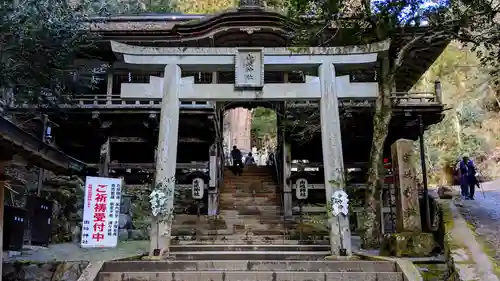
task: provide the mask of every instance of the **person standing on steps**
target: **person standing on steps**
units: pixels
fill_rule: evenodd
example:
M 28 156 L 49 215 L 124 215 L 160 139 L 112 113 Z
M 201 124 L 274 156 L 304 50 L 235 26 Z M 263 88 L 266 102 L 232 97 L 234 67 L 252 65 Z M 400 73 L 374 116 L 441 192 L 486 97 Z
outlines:
M 250 151 L 245 159 L 245 165 L 255 165 L 256 163 L 254 158 L 251 152 Z
M 231 152 L 231 155 L 233 163 L 233 172 L 235 175 L 239 175 L 241 176 L 243 169 L 242 155 L 241 151 L 236 147 L 238 146 L 233 146 L 233 148 Z

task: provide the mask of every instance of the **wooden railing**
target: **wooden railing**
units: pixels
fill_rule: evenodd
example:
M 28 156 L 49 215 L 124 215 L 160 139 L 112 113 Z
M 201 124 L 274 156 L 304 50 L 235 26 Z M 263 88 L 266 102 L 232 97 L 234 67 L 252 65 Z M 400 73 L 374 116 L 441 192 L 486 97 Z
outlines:
M 81 95 L 73 97 L 73 104 L 67 106 L 79 107 L 96 108 L 159 108 L 161 105 L 161 99 L 152 99 L 144 98 L 126 99 L 122 98 L 118 95 Z M 181 101 L 181 108 L 213 108 L 213 106 L 210 102 L 204 101 Z
M 77 108 L 100 109 L 159 109 L 161 105 L 161 99 L 139 98 L 130 99 L 126 98 L 122 98 L 118 95 L 79 95 L 67 99 L 72 101 L 59 106 L 63 108 Z M 440 87 L 438 83 L 434 92 L 393 92 L 391 96 L 394 106 L 432 106 L 441 105 L 442 101 Z M 346 99 L 342 98 L 339 102 L 340 106 L 349 107 L 371 107 L 374 103 L 375 99 Z M 206 101 L 181 101 L 181 108 L 188 109 L 214 109 L 214 103 Z M 315 107 L 319 106 L 319 101 L 294 101 L 288 103 L 288 107 Z M 33 105 L 18 105 L 17 108 L 29 108 L 34 107 Z

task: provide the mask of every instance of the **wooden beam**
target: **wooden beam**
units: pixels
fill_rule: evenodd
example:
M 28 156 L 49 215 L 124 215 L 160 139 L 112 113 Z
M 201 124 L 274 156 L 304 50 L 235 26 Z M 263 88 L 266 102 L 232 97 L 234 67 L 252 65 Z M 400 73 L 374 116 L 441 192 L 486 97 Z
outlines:
M 109 175 L 110 154 L 110 138 L 108 137 L 106 142 L 101 146 L 100 156 L 99 169 L 99 176 L 102 177 L 108 177 Z
M 212 143 L 213 141 L 206 140 L 198 138 L 190 137 L 192 138 L 185 137 L 187 138 L 179 138 L 178 142 L 181 143 Z
M 257 90 L 247 89 L 235 89 L 235 85 L 231 84 L 194 84 L 194 77 L 183 77 L 180 87 L 179 99 L 186 101 L 225 101 L 229 100 L 233 101 L 262 100 L 301 100 L 306 101 L 313 100 L 317 100 L 321 98 L 320 85 L 320 81 L 318 77 L 312 76 L 306 76 L 306 83 L 286 83 L 264 84 L 262 88 Z M 378 84 L 375 82 L 351 82 L 348 75 L 336 77 L 334 85 L 337 98 L 366 99 L 373 99 L 377 97 L 378 93 Z M 162 95 L 163 83 L 162 77 L 150 76 L 150 83 L 122 83 L 120 93 L 121 98 L 126 99 L 160 99 Z
M 11 152 L 4 149 L 0 148 L 0 249 L 4 249 L 3 248 L 4 214 L 4 197 L 6 181 L 7 180 L 5 172 L 5 167 L 12 158 Z M 2 276 L 3 253 L 0 257 L 0 276 Z
M 149 189 L 151 188 L 151 184 L 149 183 L 145 184 L 125 184 L 124 187 L 126 189 L 131 189 L 135 190 L 140 189 Z M 176 188 L 185 189 L 190 189 L 192 186 L 192 184 L 176 184 L 175 186 Z M 203 188 L 208 189 L 208 184 L 205 184 Z
M 154 163 L 109 163 L 109 165 L 108 166 L 110 170 L 131 169 L 136 169 L 147 170 L 153 172 L 155 167 L 154 168 Z M 208 169 L 208 160 L 207 162 L 189 163 L 177 163 L 176 165 L 176 169 Z M 99 168 L 100 163 L 93 163 L 91 164 L 86 164 L 91 168 Z
M 310 66 L 318 65 L 324 62 L 329 62 L 339 64 L 356 64 L 373 63 L 377 58 L 377 53 L 367 53 L 369 54 L 330 55 L 298 56 L 292 56 L 274 55 L 264 56 L 264 64 L 268 66 L 274 66 L 273 70 L 284 71 L 289 70 L 294 66 L 296 67 L 301 65 Z M 185 66 L 189 65 L 193 66 L 230 66 L 234 65 L 234 55 L 209 56 L 191 55 L 158 55 L 154 56 L 148 55 L 137 55 L 123 54 L 123 59 L 126 64 L 145 64 L 149 65 L 154 64 L 176 64 L 181 66 Z
M 346 187 L 346 189 L 366 189 L 367 185 L 365 184 L 348 184 Z M 309 184 L 309 189 L 312 190 L 323 190 L 325 189 L 325 185 L 323 184 Z M 292 189 L 296 189 L 296 185 L 294 182 L 292 185 Z M 386 184 L 385 183 L 384 188 L 388 188 L 390 187 Z
M 376 53 L 389 50 L 390 44 L 390 39 L 378 42 L 356 46 L 350 46 L 347 48 L 343 46 L 337 47 L 308 47 L 302 48 L 294 53 L 289 47 L 281 47 L 261 48 L 257 47 L 253 48 L 243 48 L 246 49 L 255 49 L 262 50 L 264 55 L 273 56 L 295 57 L 294 56 L 302 57 L 319 56 L 324 55 L 328 56 L 345 55 L 359 54 Z M 173 55 L 178 56 L 180 52 L 183 52 L 179 55 L 210 56 L 233 56 L 239 52 L 241 48 L 231 47 L 186 48 L 181 50 L 177 47 L 147 47 L 131 45 L 115 41 L 111 41 L 111 47 L 114 52 L 119 53 L 138 55 L 148 55 L 152 56 L 165 55 Z
M 319 80 L 315 77 L 308 77 L 306 83 L 290 84 L 265 84 L 261 90 L 235 90 L 234 84 L 194 84 L 194 77 L 188 77 L 182 78 L 182 83 L 178 85 L 180 89 L 179 98 L 186 101 L 201 101 L 205 100 L 216 101 L 236 101 L 251 101 L 256 99 L 265 100 L 285 100 L 294 99 L 303 100 L 318 99 L 321 97 Z M 149 83 L 122 83 L 120 93 L 121 99 L 160 99 L 162 96 L 163 78 L 151 76 Z
M 146 143 L 154 141 L 149 139 L 148 138 L 140 137 L 123 137 L 113 136 L 115 137 L 110 137 L 110 142 L 113 143 Z M 211 143 L 212 141 L 191 137 L 186 137 L 182 138 L 182 137 L 177 141 L 180 143 Z
M 3 252 L 3 244 L 4 226 L 4 193 L 6 180 L 5 177 L 5 162 L 0 162 L 0 248 Z M 2 276 L 3 258 L 3 253 L 0 256 L 0 276 Z
M 148 142 L 150 141 L 146 138 L 140 137 L 120 137 L 114 136 L 116 137 L 110 137 L 110 142 L 113 143 L 143 143 Z

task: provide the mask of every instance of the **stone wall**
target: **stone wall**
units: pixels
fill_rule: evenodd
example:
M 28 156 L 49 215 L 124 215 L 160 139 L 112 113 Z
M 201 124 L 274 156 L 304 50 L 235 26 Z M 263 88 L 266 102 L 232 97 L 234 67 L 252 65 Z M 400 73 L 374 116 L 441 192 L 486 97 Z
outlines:
M 78 230 L 82 221 L 83 213 L 84 194 L 83 189 L 84 182 L 79 177 L 58 177 L 51 175 L 46 181 L 42 190 L 42 197 L 47 199 L 53 202 L 52 223 L 52 232 L 51 243 L 59 243 L 75 241 L 80 239 Z
M 52 235 L 51 239 L 52 243 L 56 243 L 69 242 L 73 240 L 72 234 L 75 229 L 81 223 L 83 211 L 83 181 L 77 177 L 58 177 L 46 170 L 46 178 L 42 190 L 41 196 L 53 202 L 52 225 Z M 24 208 L 26 203 L 26 195 L 35 195 L 37 192 L 37 187 L 38 169 L 23 165 L 22 161 L 17 161 L 10 166 L 11 178 L 14 177 L 10 182 L 11 188 L 6 190 L 5 203 L 6 205 Z M 25 229 L 25 240 L 29 239 L 29 222 Z
M 143 185 L 125 185 L 125 187 L 122 199 L 122 204 L 120 218 L 120 240 L 142 240 L 149 239 L 149 233 L 151 222 L 150 216 L 151 212 L 149 200 L 150 188 L 151 188 L 149 184 L 145 184 Z M 175 214 L 184 214 L 197 215 L 197 203 L 192 199 L 191 192 L 191 188 L 185 189 L 176 189 L 175 198 Z M 207 214 L 207 192 L 203 201 L 200 206 L 202 215 Z
M 150 186 L 147 184 L 142 186 L 138 185 L 130 186 L 125 185 L 122 197 L 122 203 L 120 212 L 119 231 L 119 238 L 121 241 L 128 240 L 143 240 L 149 238 L 150 220 L 150 209 L 149 202 Z
M 3 263 L 2 281 L 77 281 L 79 277 L 88 264 L 85 260 L 81 262 L 64 262 L 42 263 L 31 263 L 27 262 L 11 263 Z

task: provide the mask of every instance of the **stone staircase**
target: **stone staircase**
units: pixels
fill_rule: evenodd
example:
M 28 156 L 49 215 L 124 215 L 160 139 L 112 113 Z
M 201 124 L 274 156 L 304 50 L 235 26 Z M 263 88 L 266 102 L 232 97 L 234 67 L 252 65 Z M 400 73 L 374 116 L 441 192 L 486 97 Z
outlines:
M 254 261 L 244 260 L 217 260 L 187 261 L 128 261 L 108 262 L 104 264 L 95 280 L 102 281 L 137 281 L 141 280 L 156 281 L 254 281 L 274 281 L 278 280 L 309 281 L 401 281 L 405 280 L 396 263 L 391 261 L 305 261 L 301 260 L 289 261 L 278 261 L 258 260 Z
M 176 214 L 172 234 L 180 240 L 215 241 L 258 241 L 283 240 L 285 232 L 284 222 L 281 215 L 280 200 L 276 184 L 273 179 L 273 167 L 251 166 L 245 168 L 241 176 L 234 175 L 228 167 L 224 172 L 224 184 L 220 188 L 219 211 L 220 216 L 216 219 L 191 215 Z
M 202 217 L 177 214 L 174 226 L 174 234 L 184 232 L 197 235 L 189 237 L 198 239 L 179 239 L 170 246 L 171 257 L 166 261 L 123 261 L 105 262 L 94 281 L 257 281 L 325 281 L 401 281 L 406 280 L 394 261 L 364 261 L 360 260 L 338 261 L 326 261 L 324 257 L 330 254 L 330 244 L 325 240 L 309 241 L 285 240 L 283 221 L 280 212 L 280 201 L 274 181 L 272 168 L 262 167 L 246 167 L 242 176 L 234 176 L 227 168 L 224 174 L 224 183 L 220 191 L 220 219 L 214 220 Z

